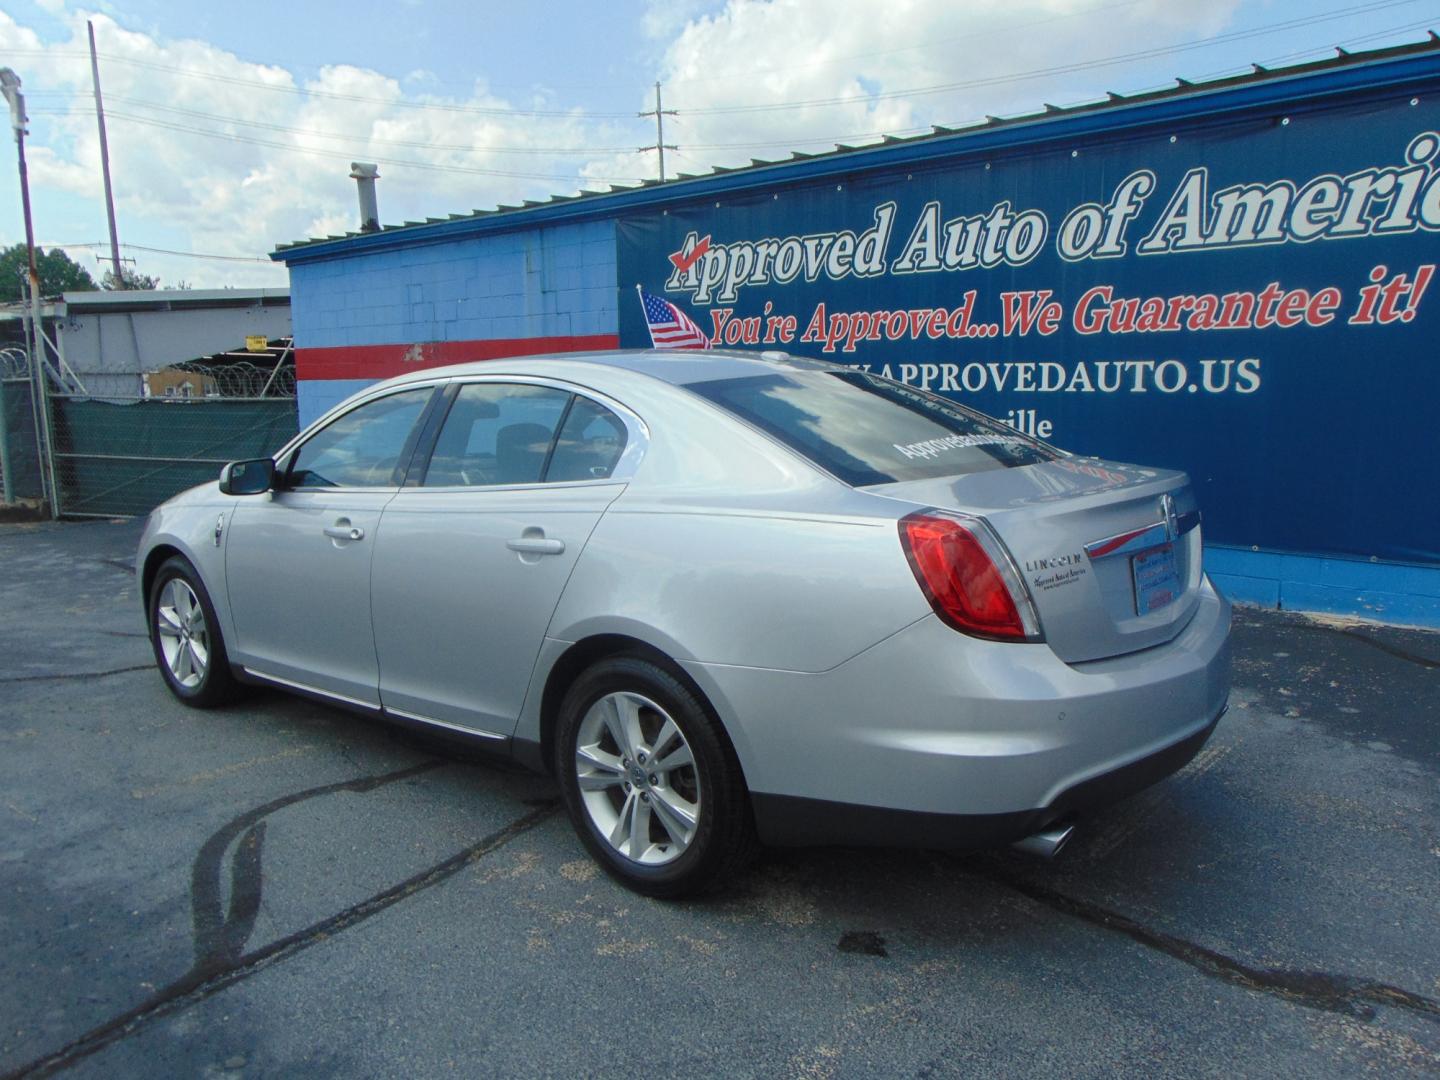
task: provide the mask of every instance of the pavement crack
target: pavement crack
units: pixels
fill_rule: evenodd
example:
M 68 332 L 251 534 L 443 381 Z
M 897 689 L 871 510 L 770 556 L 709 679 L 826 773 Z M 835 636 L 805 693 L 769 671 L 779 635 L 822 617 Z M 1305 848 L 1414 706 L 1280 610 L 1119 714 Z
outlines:
M 12 684 L 38 682 L 88 681 L 128 673 L 152 670 L 155 666 L 152 662 L 95 672 L 86 672 L 40 675 L 0 677 L 0 684 Z
M 1360 642 L 1396 658 L 1429 670 L 1440 669 L 1440 660 L 1416 654 L 1360 632 L 1354 629 L 1306 624 L 1296 624 L 1299 629 L 1337 634 Z
M 165 1018 L 200 1003 L 224 989 L 368 919 L 395 904 L 443 882 L 547 820 L 559 809 L 558 799 L 539 806 L 437 864 L 301 930 L 249 952 L 244 951 L 262 901 L 260 859 L 263 843 L 263 817 L 298 802 L 339 791 L 364 792 L 444 766 L 446 761 L 434 760 L 397 771 L 318 787 L 274 800 L 235 818 L 205 841 L 192 869 L 192 903 L 195 911 L 196 959 L 191 970 L 137 1006 L 97 1026 L 61 1048 L 1 1075 L 0 1080 L 49 1076 Z M 231 841 L 240 837 L 231 865 L 231 899 L 225 916 L 219 914 L 219 877 L 221 861 Z
M 135 574 L 135 567 L 133 561 L 114 558 L 95 558 L 93 561 L 121 570 L 132 576 Z
M 1254 967 L 1190 941 L 1145 926 L 1126 916 L 1003 871 L 993 870 L 986 876 L 1053 910 L 1129 938 L 1146 947 L 1164 953 L 1217 980 L 1253 991 L 1273 995 L 1308 1008 L 1338 1013 L 1368 1021 L 1375 1018 L 1375 1005 L 1401 1008 L 1433 1021 L 1440 1021 L 1440 1001 L 1389 984 L 1341 974 L 1280 968 Z

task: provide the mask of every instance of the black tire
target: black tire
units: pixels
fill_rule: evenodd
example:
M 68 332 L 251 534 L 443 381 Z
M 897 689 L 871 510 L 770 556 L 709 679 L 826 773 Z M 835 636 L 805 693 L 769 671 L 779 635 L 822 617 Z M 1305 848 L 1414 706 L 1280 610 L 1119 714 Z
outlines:
M 152 582 L 147 605 L 147 628 L 155 660 L 167 687 L 184 704 L 198 708 L 210 708 L 233 701 L 239 694 L 240 688 L 230 667 L 221 631 L 213 606 L 197 572 L 189 561 L 180 556 L 174 556 L 161 565 Z M 181 583 L 198 603 L 204 626 L 186 629 L 186 642 L 192 629 L 198 631 L 195 640 L 202 647 L 206 658 L 203 669 L 197 676 L 192 662 L 188 678 L 181 678 L 172 667 L 171 661 L 167 658 L 160 631 L 162 600 L 172 582 Z
M 680 898 L 719 890 L 742 874 L 757 848 L 748 792 L 734 750 L 708 705 L 683 681 L 659 665 L 641 657 L 624 655 L 604 659 L 582 673 L 566 693 L 559 711 L 555 741 L 556 773 L 572 824 L 591 855 L 613 878 L 639 893 L 660 898 Z M 691 839 L 678 856 L 660 865 L 642 864 L 616 849 L 598 827 L 582 796 L 576 756 L 583 722 L 594 705 L 615 693 L 637 695 L 654 703 L 679 729 L 694 761 L 682 782 L 697 782 L 699 811 Z M 649 827 L 653 835 L 666 837 L 662 821 Z M 618 791 L 606 792 L 607 799 L 628 798 Z M 658 715 L 651 709 L 649 723 Z M 662 783 L 671 784 L 668 773 Z

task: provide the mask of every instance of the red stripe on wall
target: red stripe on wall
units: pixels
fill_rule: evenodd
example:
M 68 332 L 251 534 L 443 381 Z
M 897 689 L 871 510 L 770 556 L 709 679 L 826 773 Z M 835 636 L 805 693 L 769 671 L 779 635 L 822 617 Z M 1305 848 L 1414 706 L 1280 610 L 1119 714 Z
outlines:
M 601 334 L 530 338 L 349 346 L 322 348 L 300 348 L 295 351 L 297 379 L 303 380 L 352 379 L 383 379 L 409 372 L 453 364 L 539 354 L 614 349 L 619 347 L 619 335 Z

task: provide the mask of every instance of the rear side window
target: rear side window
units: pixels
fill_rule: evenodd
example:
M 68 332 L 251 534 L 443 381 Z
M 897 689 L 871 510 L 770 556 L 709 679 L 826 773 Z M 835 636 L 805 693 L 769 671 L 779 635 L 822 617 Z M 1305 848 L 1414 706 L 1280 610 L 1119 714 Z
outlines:
M 462 386 L 440 430 L 423 482 L 424 486 L 483 486 L 539 483 L 554 435 L 571 397 L 567 391 L 534 385 L 485 383 Z
M 479 383 L 462 386 L 442 424 L 422 482 L 425 487 L 470 487 L 609 479 L 626 445 L 626 427 L 617 415 L 597 403 L 564 390 L 528 384 Z
M 602 479 L 610 477 L 625 447 L 627 438 L 625 425 L 615 413 L 593 401 L 577 396 L 566 418 L 545 475 L 548 482 Z
M 963 474 L 1054 460 L 1055 454 L 1012 428 L 958 406 L 940 397 L 860 371 L 801 371 L 691 383 L 686 388 L 755 425 L 853 487 Z

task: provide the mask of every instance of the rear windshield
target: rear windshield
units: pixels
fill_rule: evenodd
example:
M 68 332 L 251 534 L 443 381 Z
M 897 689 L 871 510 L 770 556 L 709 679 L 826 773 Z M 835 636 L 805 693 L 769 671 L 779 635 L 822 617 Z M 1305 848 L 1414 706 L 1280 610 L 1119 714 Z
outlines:
M 922 391 L 860 371 L 800 371 L 691 383 L 686 388 L 760 428 L 853 487 L 956 475 L 1054 460 L 1055 454 L 1012 428 Z

